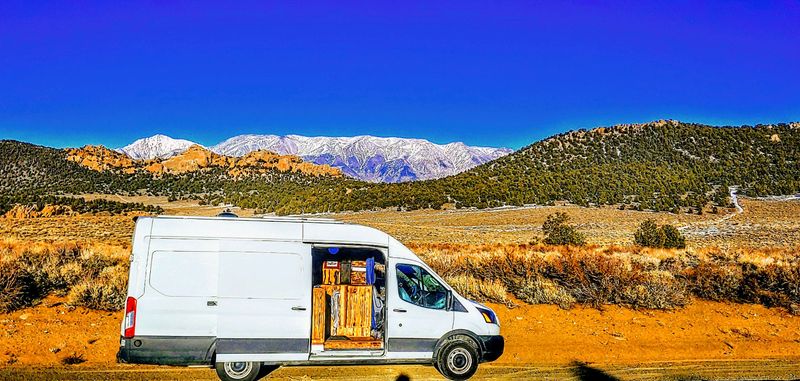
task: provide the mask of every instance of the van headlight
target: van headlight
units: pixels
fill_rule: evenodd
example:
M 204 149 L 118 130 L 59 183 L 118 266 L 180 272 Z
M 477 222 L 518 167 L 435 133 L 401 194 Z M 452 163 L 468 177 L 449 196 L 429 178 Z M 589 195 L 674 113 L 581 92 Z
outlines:
M 479 307 L 476 307 L 481 314 L 487 324 L 498 324 L 499 326 L 496 314 L 492 311 L 491 310 Z

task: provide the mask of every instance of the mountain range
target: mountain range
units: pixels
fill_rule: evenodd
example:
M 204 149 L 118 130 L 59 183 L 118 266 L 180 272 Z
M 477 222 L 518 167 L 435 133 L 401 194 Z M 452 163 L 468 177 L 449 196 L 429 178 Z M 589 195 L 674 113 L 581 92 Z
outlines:
M 262 145 L 241 148 L 241 144 L 226 144 L 212 149 L 227 149 L 230 155 L 221 155 L 199 146 L 192 146 L 182 153 L 166 159 L 133 159 L 105 148 L 88 146 L 78 149 L 56 149 L 15 141 L 0 141 L 0 212 L 18 205 L 46 205 L 45 197 L 93 193 L 166 196 L 169 200 L 188 199 L 211 205 L 229 204 L 252 209 L 259 213 L 294 214 L 387 209 L 408 210 L 431 208 L 483 208 L 549 204 L 562 200 L 582 206 L 614 205 L 619 208 L 684 213 L 706 213 L 730 206 L 729 188 L 745 196 L 791 195 L 800 193 L 800 123 L 721 127 L 666 120 L 640 124 L 629 124 L 570 131 L 536 142 L 519 150 L 455 175 L 433 180 L 392 183 L 367 182 L 344 175 L 338 168 L 306 162 L 296 155 L 278 155 L 265 150 L 257 150 L 240 157 L 235 155 Z M 289 145 L 297 140 L 287 138 L 274 140 Z M 162 148 L 170 149 L 170 141 L 161 137 Z M 131 206 L 113 205 L 114 210 L 123 210 Z
M 339 168 L 343 173 L 359 180 L 388 183 L 435 179 L 454 175 L 511 153 L 511 149 L 468 146 L 460 142 L 439 145 L 423 139 L 387 138 L 368 136 L 342 137 L 309 137 L 297 135 L 239 135 L 207 148 L 213 152 L 224 156 L 241 157 L 255 151 L 266 150 L 282 155 L 295 155 L 307 162 Z M 118 149 L 133 159 L 141 160 L 169 158 L 183 152 L 196 143 L 186 140 L 174 139 L 164 135 L 157 135 L 137 140 L 129 145 Z

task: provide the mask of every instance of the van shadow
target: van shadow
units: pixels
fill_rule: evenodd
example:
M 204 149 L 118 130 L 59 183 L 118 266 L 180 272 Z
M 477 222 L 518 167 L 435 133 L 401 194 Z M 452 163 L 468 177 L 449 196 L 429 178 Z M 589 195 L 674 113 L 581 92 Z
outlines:
M 619 381 L 620 379 L 610 375 L 602 370 L 592 367 L 583 362 L 576 361 L 571 364 L 574 368 L 573 373 L 579 380 L 587 380 L 610 381 Z
M 410 381 L 410 377 L 404 374 L 400 374 L 396 379 L 396 381 Z

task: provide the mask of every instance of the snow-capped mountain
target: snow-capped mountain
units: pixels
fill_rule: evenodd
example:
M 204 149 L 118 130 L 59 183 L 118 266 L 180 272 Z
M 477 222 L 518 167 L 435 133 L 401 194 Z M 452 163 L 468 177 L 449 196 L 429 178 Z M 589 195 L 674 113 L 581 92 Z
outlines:
M 191 146 L 197 144 L 191 141 L 180 139 L 174 139 L 165 135 L 158 134 L 150 137 L 139 139 L 124 147 L 117 149 L 117 151 L 125 154 L 134 159 L 141 160 L 161 158 L 162 159 L 172 157 L 185 151 Z
M 506 148 L 476 147 L 468 146 L 460 142 L 441 145 L 422 139 L 386 138 L 370 136 L 342 137 L 308 137 L 296 135 L 279 136 L 273 135 L 240 135 L 229 139 L 210 148 L 214 152 L 229 156 L 241 156 L 256 150 L 269 150 L 283 155 L 290 154 L 299 156 L 305 160 L 317 164 L 326 164 L 339 168 L 346 174 L 359 179 L 376 182 L 397 182 L 440 178 L 456 174 L 513 152 Z

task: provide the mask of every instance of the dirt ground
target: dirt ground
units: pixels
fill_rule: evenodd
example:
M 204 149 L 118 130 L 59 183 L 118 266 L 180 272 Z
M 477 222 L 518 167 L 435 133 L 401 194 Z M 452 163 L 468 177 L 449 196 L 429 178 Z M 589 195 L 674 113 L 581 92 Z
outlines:
M 745 360 L 741 361 L 699 361 L 639 363 L 635 365 L 591 364 L 576 363 L 565 366 L 532 365 L 518 366 L 487 364 L 481 365 L 473 379 L 480 380 L 668 380 L 792 380 L 800 377 L 800 362 L 781 360 Z M 155 367 L 130 365 L 116 365 L 95 367 L 31 367 L 15 366 L 0 368 L 0 379 L 8 381 L 28 381 L 53 380 L 86 381 L 103 380 L 148 381 L 163 380 L 182 381 L 197 380 L 218 381 L 214 370 L 205 368 Z M 414 381 L 445 380 L 431 366 L 343 366 L 339 367 L 282 367 L 263 379 L 273 381 L 322 380 L 337 380 L 346 381 L 359 380 L 376 381 L 380 380 L 393 381 L 405 376 Z
M 771 309 L 760 306 L 697 301 L 677 311 L 638 311 L 610 305 L 603 310 L 579 306 L 568 310 L 549 305 L 491 306 L 498 313 L 507 342 L 504 355 L 496 362 L 484 367 L 481 374 L 490 379 L 506 379 L 532 376 L 573 377 L 579 372 L 603 371 L 629 380 L 645 369 L 660 377 L 698 375 L 721 377 L 727 374 L 747 374 L 756 379 L 759 371 L 773 378 L 800 378 L 800 318 L 779 309 Z M 39 379 L 26 367 L 34 365 L 37 374 L 51 374 L 53 379 L 90 379 L 106 372 L 119 379 L 181 378 L 184 371 L 203 379 L 213 379 L 214 373 L 207 370 L 121 365 L 114 364 L 118 346 L 121 312 L 104 312 L 66 306 L 59 297 L 49 297 L 41 305 L 0 316 L 0 379 Z M 401 373 L 414 375 L 414 379 L 437 378 L 435 370 L 428 367 L 347 367 L 347 374 L 364 374 L 366 379 L 392 379 Z M 275 379 L 338 379 L 337 373 L 326 368 L 287 368 L 275 373 Z M 68 366 L 62 365 L 66 358 L 79 359 L 80 364 Z M 721 373 L 696 373 L 718 368 Z

